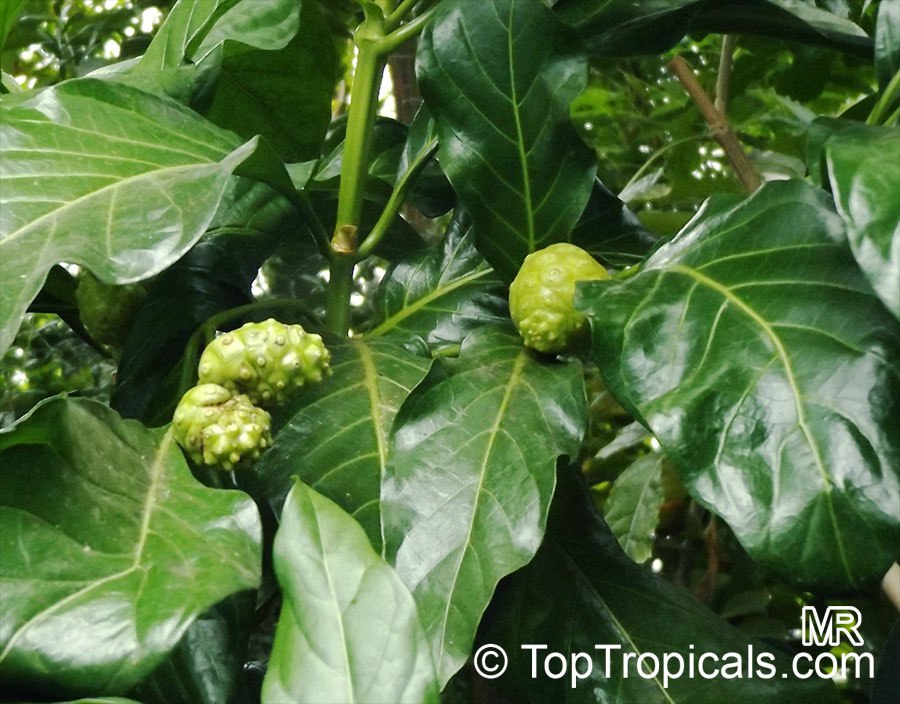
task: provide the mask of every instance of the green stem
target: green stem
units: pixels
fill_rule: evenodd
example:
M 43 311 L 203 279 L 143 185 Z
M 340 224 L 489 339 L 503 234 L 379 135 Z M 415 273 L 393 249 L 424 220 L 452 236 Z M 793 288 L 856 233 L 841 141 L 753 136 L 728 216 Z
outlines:
M 438 6 L 433 6 L 425 12 L 386 35 L 378 44 L 378 50 L 382 55 L 386 55 L 409 40 L 417 36 L 431 19 L 436 12 Z
M 384 61 L 378 50 L 377 42 L 370 39 L 358 40 L 358 52 L 356 69 L 353 80 L 342 164 L 342 171 L 339 192 L 335 235 L 331 247 L 337 251 L 356 250 L 350 239 L 355 238 L 355 231 L 359 224 L 368 165 L 368 160 Z M 347 228 L 353 229 L 352 235 Z
M 883 116 L 889 109 L 900 93 L 900 69 L 894 75 L 886 87 L 867 118 L 866 123 L 870 125 L 874 125 L 887 124 L 883 120 Z
M 399 23 L 416 3 L 405 0 L 398 5 L 384 0 L 378 4 L 382 12 L 366 10 L 366 19 L 358 28 L 354 37 L 357 53 L 356 69 L 353 76 L 338 198 L 336 225 L 330 245 L 330 274 L 326 307 L 326 328 L 343 337 L 349 332 L 350 304 L 355 263 L 369 254 L 380 239 L 401 205 L 404 192 L 397 193 L 379 219 L 374 236 L 368 238 L 365 248 L 359 248 L 359 230 L 365 184 L 368 176 L 369 157 L 378 101 L 378 93 L 388 53 L 420 32 L 434 12 L 434 7 L 409 22 L 401 25 L 388 34 L 387 14 L 392 23 Z
M 393 30 L 400 26 L 402 21 L 414 8 L 419 3 L 423 0 L 402 0 L 395 10 L 386 17 L 385 25 L 388 30 Z
M 377 106 L 378 93 L 385 64 L 384 56 L 378 51 L 378 42 L 383 36 L 383 27 L 374 19 L 368 18 L 357 30 L 355 41 L 358 49 L 356 69 L 353 77 L 338 199 L 336 227 L 330 246 L 331 254 L 330 274 L 326 307 L 326 327 L 335 334 L 345 336 L 349 329 L 349 313 L 353 268 L 357 257 L 358 233 L 365 185 L 368 173 L 369 156 Z
M 326 328 L 340 336 L 346 336 L 349 330 L 350 316 L 350 300 L 353 283 L 353 274 L 356 258 L 354 254 L 335 254 L 331 260 L 330 275 L 326 308 Z
M 436 152 L 438 144 L 436 139 L 425 146 L 416 156 L 402 176 L 398 180 L 387 203 L 378 220 L 372 229 L 358 249 L 358 259 L 363 259 L 370 255 L 379 242 L 383 239 L 394 219 L 400 211 L 407 194 L 416 176 Z

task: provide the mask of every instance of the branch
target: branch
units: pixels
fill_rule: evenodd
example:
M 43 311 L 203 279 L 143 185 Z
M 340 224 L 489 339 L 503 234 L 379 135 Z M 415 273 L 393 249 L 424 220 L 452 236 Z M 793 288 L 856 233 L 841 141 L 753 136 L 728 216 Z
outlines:
M 735 36 L 727 34 L 723 36 L 723 42 L 720 55 L 720 60 L 717 78 L 715 97 L 715 108 L 723 117 L 726 116 L 729 97 L 732 72 L 732 62 L 735 45 Z
M 760 187 L 761 181 L 754 168 L 747 158 L 737 138 L 724 116 L 720 113 L 693 74 L 688 64 L 678 55 L 669 64 L 670 68 L 682 83 L 690 96 L 698 107 L 709 127 L 711 137 L 721 145 L 739 179 L 748 193 L 752 193 Z

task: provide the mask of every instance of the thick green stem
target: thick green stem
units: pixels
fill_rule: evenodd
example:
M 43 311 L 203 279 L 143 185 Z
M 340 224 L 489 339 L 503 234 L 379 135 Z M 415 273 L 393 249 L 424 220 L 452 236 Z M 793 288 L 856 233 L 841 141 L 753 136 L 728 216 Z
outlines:
M 349 330 L 350 318 L 350 300 L 352 292 L 353 274 L 356 258 L 355 254 L 336 254 L 331 258 L 330 275 L 326 308 L 326 328 L 340 336 L 346 336 Z
M 336 334 L 343 336 L 349 332 L 350 302 L 354 264 L 369 253 L 381 234 L 361 251 L 359 247 L 359 229 L 380 85 L 388 54 L 393 48 L 419 33 L 433 13 L 427 12 L 411 21 L 396 28 L 387 26 L 386 16 L 391 16 L 396 23 L 414 6 L 412 2 L 403 2 L 399 8 L 390 0 L 382 0 L 377 4 L 381 11 L 366 5 L 366 19 L 356 32 L 354 38 L 357 49 L 357 57 L 351 92 L 339 190 L 335 230 L 330 245 L 330 273 L 326 309 L 326 327 Z
M 342 253 L 349 249 L 355 252 L 355 245 L 351 241 L 359 224 L 370 149 L 380 84 L 385 62 L 378 50 L 376 41 L 365 39 L 358 44 L 357 64 L 353 79 L 342 165 L 335 236 L 332 245 L 335 250 Z M 339 247 L 347 244 L 346 249 Z
M 353 268 L 357 259 L 358 233 L 365 185 L 368 171 L 369 155 L 377 106 L 378 93 L 386 60 L 378 49 L 378 42 L 383 36 L 383 29 L 378 22 L 369 17 L 358 29 L 355 39 L 358 51 L 351 93 L 346 136 L 344 146 L 335 231 L 331 243 L 331 266 L 326 308 L 326 328 L 343 337 L 349 331 L 349 313 Z

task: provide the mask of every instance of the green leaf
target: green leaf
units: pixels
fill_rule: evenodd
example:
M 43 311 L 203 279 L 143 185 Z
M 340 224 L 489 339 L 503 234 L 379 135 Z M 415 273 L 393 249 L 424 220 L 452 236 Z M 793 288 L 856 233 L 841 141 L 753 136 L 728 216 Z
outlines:
M 261 529 L 256 505 L 242 493 L 207 489 L 194 480 L 171 434 L 121 419 L 105 405 L 87 400 L 55 397 L 41 404 L 17 424 L 0 433 L 3 472 L 0 487 L 0 588 L 4 602 L 0 623 L 0 681 L 52 695 L 122 694 L 144 678 L 166 658 L 198 615 L 230 594 L 259 586 L 261 556 Z
M 626 0 L 561 0 L 553 6 L 559 16 L 578 30 L 592 55 L 601 57 L 664 53 L 688 34 L 724 33 L 743 34 L 757 34 L 840 49 L 867 57 L 871 56 L 872 41 L 860 27 L 851 21 L 799 0 L 653 0 L 637 3 Z
M 875 297 L 846 246 L 843 222 L 830 208 L 826 194 L 800 181 L 770 182 L 742 204 L 697 219 L 647 260 L 638 274 L 627 279 L 580 285 L 575 302 L 590 316 L 595 357 L 614 396 L 654 432 L 695 498 L 725 519 L 752 556 L 786 578 L 803 584 L 855 588 L 879 578 L 896 557 L 900 536 L 900 436 L 895 429 L 900 408 L 900 327 Z
M 0 47 L 2 47 L 9 32 L 16 24 L 23 7 L 25 4 L 25 0 L 6 0 L 0 4 Z
M 280 505 L 295 476 L 339 505 L 362 525 L 373 545 L 380 549 L 382 541 L 379 493 L 388 458 L 388 439 L 397 411 L 411 391 L 425 376 L 432 360 L 411 354 L 395 340 L 326 341 L 332 356 L 332 376 L 306 391 L 298 402 L 298 409 L 278 432 L 272 446 L 262 457 L 255 472 L 246 478 L 246 485 L 251 494 L 266 497 Z
M 252 592 L 241 592 L 226 599 L 195 619 L 166 661 L 129 694 L 145 704 L 217 704 L 234 701 L 240 688 L 247 643 L 251 625 L 256 594 Z
M 622 201 L 609 191 L 599 180 L 595 180 L 592 192 L 587 205 L 571 235 L 571 242 L 581 247 L 613 268 L 625 267 L 638 263 L 657 243 L 657 238 L 648 231 Z
M 256 48 L 272 50 L 284 48 L 296 34 L 300 25 L 300 8 L 297 0 L 178 0 L 158 30 L 135 70 L 152 72 L 180 66 L 185 60 L 198 62 L 227 40 L 234 40 Z
M 464 340 L 459 358 L 434 369 L 401 409 L 396 419 L 381 497 L 385 541 L 398 573 L 414 594 L 432 650 L 442 686 L 467 661 L 479 621 L 500 579 L 529 561 L 540 544 L 555 483 L 555 464 L 559 455 L 575 456 L 585 431 L 586 403 L 580 363 L 538 359 L 523 347 L 515 331 L 485 327 Z
M 616 480 L 605 508 L 605 517 L 612 532 L 627 555 L 636 562 L 641 563 L 646 562 L 652 555 L 654 532 L 659 521 L 659 511 L 664 499 L 664 493 L 661 481 L 661 471 L 665 456 L 660 454 L 650 454 L 639 459 L 629 466 Z
M 456 195 L 446 177 L 440 169 L 435 158 L 432 157 L 417 175 L 407 196 L 407 200 L 427 217 L 435 218 L 451 210 L 456 205 Z M 407 138 L 400 155 L 396 172 L 398 181 L 425 155 L 433 153 L 438 142 L 436 125 L 427 106 L 423 102 L 409 127 Z
M 175 261 L 202 235 L 216 211 L 233 171 L 256 150 L 255 140 L 240 147 L 234 136 L 213 126 L 181 106 L 122 85 L 90 79 L 69 81 L 23 99 L 7 99 L 0 107 L 4 153 L 0 168 L 0 294 L 0 351 L 8 347 L 26 309 L 40 289 L 51 267 L 61 261 L 84 265 L 105 283 L 128 283 L 157 273 Z
M 834 134 L 824 143 L 828 174 L 838 211 L 845 220 L 850 246 L 855 258 L 883 303 L 900 320 L 900 196 L 900 128 L 855 125 Z
M 474 247 L 472 234 L 465 217 L 457 216 L 452 222 L 441 244 L 432 250 L 410 256 L 393 265 L 380 284 L 375 305 L 378 312 L 377 323 L 369 335 L 374 336 L 388 334 L 424 338 L 429 344 L 441 347 L 459 344 L 473 330 L 484 325 L 508 320 L 508 308 L 502 284 Z
M 576 37 L 538 0 L 500 0 L 488 3 L 447 0 L 438 6 L 435 19 L 420 39 L 416 68 L 422 92 L 438 126 L 440 164 L 473 219 L 477 246 L 503 279 L 512 280 L 526 254 L 552 243 L 567 240 L 590 195 L 596 163 L 592 153 L 581 141 L 569 120 L 569 104 L 586 86 L 587 64 Z
M 492 605 L 489 626 L 481 640 L 502 646 L 510 657 L 507 673 L 493 684 L 510 701 L 538 704 L 557 702 L 592 704 L 601 701 L 653 704 L 753 704 L 766 701 L 796 704 L 834 704 L 840 700 L 832 683 L 814 678 L 804 681 L 791 676 L 791 658 L 782 645 L 753 639 L 715 615 L 685 590 L 633 563 L 622 551 L 593 506 L 580 477 L 571 470 L 561 471 L 544 541 L 534 560 L 504 583 L 504 589 Z M 564 654 L 585 653 L 578 670 L 591 673 L 573 684 L 571 671 L 558 680 L 546 676 L 543 665 L 550 650 Z M 645 672 L 651 670 L 654 656 L 660 664 L 659 675 L 647 679 L 636 673 L 636 657 L 646 659 Z M 532 650 L 523 649 L 522 644 L 543 644 L 548 650 L 537 651 L 536 676 L 532 676 Z M 699 676 L 698 660 L 706 652 L 704 670 L 719 669 L 720 675 L 711 679 Z M 685 669 L 680 677 L 665 677 L 667 653 L 669 673 L 677 672 L 679 656 Z M 610 646 L 608 668 L 605 653 L 594 646 Z M 550 660 L 551 672 L 560 670 L 560 662 Z M 624 675 L 624 660 L 630 658 L 628 677 Z M 738 657 L 745 659 L 742 667 L 733 665 Z M 694 665 L 694 677 L 689 676 L 688 662 Z
M 236 41 L 227 41 L 224 46 L 215 92 L 204 115 L 214 123 L 247 138 L 259 134 L 265 137 L 286 162 L 317 158 L 331 118 L 331 99 L 335 81 L 336 61 L 334 42 L 315 3 L 303 2 L 299 32 L 285 47 L 272 51 L 270 46 L 255 48 Z
M 896 2 L 883 2 L 879 5 L 875 31 L 875 66 L 880 86 L 884 88 L 900 70 L 900 5 Z
M 412 597 L 393 569 L 373 550 L 362 527 L 337 505 L 297 480 L 287 498 L 274 545 L 274 565 L 285 599 L 262 692 L 262 704 L 304 703 L 327 704 L 438 703 L 434 666 Z

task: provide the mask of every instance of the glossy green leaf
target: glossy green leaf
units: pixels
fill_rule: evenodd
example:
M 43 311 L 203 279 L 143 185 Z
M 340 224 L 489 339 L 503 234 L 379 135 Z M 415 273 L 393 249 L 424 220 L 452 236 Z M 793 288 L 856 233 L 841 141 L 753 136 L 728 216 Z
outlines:
M 401 152 L 396 171 L 396 181 L 415 168 L 416 164 L 424 157 L 431 155 L 425 165 L 415 177 L 406 200 L 427 217 L 435 218 L 451 210 L 456 203 L 456 195 L 446 177 L 440 169 L 434 156 L 438 142 L 437 127 L 428 107 L 423 102 L 409 127 L 406 141 Z
M 270 50 L 279 49 L 287 45 L 296 34 L 300 25 L 300 6 L 296 0 L 178 0 L 154 36 L 152 41 L 136 67 L 136 71 L 155 71 L 180 66 L 186 59 L 197 63 L 213 49 L 227 40 L 234 40 L 253 47 Z
M 0 4 L 0 47 L 2 47 L 9 32 L 14 27 L 25 4 L 25 0 L 7 0 Z
M 415 602 L 393 569 L 373 550 L 366 535 L 357 522 L 334 503 L 297 480 L 286 500 L 274 546 L 274 567 L 285 598 L 262 694 L 262 704 L 382 704 L 386 702 L 401 704 L 435 703 L 439 700 L 434 668 L 427 640 L 417 616 Z
M 397 570 L 414 595 L 432 650 L 442 686 L 465 663 L 480 619 L 500 579 L 529 561 L 541 542 L 555 482 L 556 459 L 562 455 L 575 456 L 585 430 L 586 407 L 581 364 L 536 357 L 522 346 L 515 331 L 492 327 L 473 332 L 463 343 L 459 358 L 434 369 L 400 410 L 392 436 L 388 467 L 382 489 L 382 512 L 386 546 Z
M 664 456 L 659 454 L 649 454 L 634 462 L 616 479 L 604 510 L 605 517 L 610 529 L 627 555 L 636 562 L 641 563 L 646 562 L 652 555 L 654 533 L 659 519 L 659 510 L 665 498 L 661 481 L 661 473 Z
M 689 34 L 722 33 L 757 34 L 841 49 L 865 56 L 871 55 L 872 41 L 860 27 L 849 20 L 799 0 L 651 0 L 637 3 L 626 0 L 559 0 L 554 7 L 559 16 L 578 30 L 592 54 L 599 57 L 663 53 Z
M 381 282 L 375 306 L 379 313 L 376 325 L 369 334 L 373 336 L 388 334 L 424 338 L 430 345 L 441 346 L 459 344 L 468 333 L 481 326 L 506 320 L 509 316 L 504 287 L 474 246 L 472 234 L 465 217 L 457 217 L 451 224 L 441 244 L 432 250 L 410 256 L 394 264 Z
M 490 625 L 481 640 L 503 646 L 509 657 L 508 671 L 493 684 L 508 701 L 531 703 L 593 704 L 600 702 L 655 704 L 755 704 L 766 701 L 795 704 L 834 704 L 841 701 L 833 684 L 814 677 L 803 682 L 791 675 L 791 658 L 782 645 L 754 639 L 716 616 L 687 591 L 636 565 L 625 555 L 597 513 L 579 476 L 569 470 L 562 472 L 548 523 L 546 539 L 532 562 L 507 580 L 492 607 Z M 584 653 L 576 665 L 585 676 L 573 682 L 571 671 L 556 680 L 545 675 L 544 660 L 551 650 L 565 655 Z M 643 658 L 643 672 L 652 671 L 654 657 L 660 664 L 655 677 L 640 677 L 636 670 L 636 659 Z M 547 650 L 535 651 L 522 649 L 523 644 L 547 645 Z M 719 676 L 701 677 L 699 658 L 706 653 L 702 670 Z M 684 662 L 682 675 L 666 677 L 665 672 L 677 673 L 679 658 Z M 551 672 L 560 671 L 560 661 L 549 661 Z M 536 672 L 532 675 L 532 652 L 536 655 Z M 624 658 L 630 658 L 627 677 Z
M 275 441 L 257 466 L 257 471 L 246 479 L 251 494 L 265 496 L 279 505 L 295 476 L 338 504 L 362 525 L 373 545 L 380 549 L 382 541 L 379 493 L 388 458 L 388 439 L 397 411 L 411 391 L 425 376 L 432 360 L 410 353 L 397 341 L 368 339 L 343 342 L 326 341 L 332 356 L 332 375 L 316 386 L 309 388 L 298 402 L 298 409 L 278 432 Z
M 416 64 L 421 90 L 438 126 L 440 164 L 474 221 L 477 246 L 502 278 L 512 280 L 526 254 L 555 242 L 567 240 L 590 195 L 596 164 L 592 152 L 583 144 L 569 121 L 569 104 L 586 86 L 587 64 L 576 37 L 538 0 L 501 0 L 489 3 L 447 0 L 438 6 L 435 19 L 420 39 Z
M 855 125 L 831 136 L 825 144 L 825 155 L 829 178 L 838 210 L 846 223 L 850 245 L 858 264 L 887 308 L 900 320 L 900 128 Z
M 331 118 L 331 99 L 335 81 L 336 65 L 334 42 L 315 3 L 303 2 L 300 31 L 285 47 L 273 51 L 269 45 L 259 49 L 234 40 L 225 43 L 211 103 L 204 113 L 213 123 L 247 138 L 259 134 L 265 137 L 286 162 L 317 158 Z
M 896 74 L 900 73 L 900 3 L 887 1 L 879 5 L 875 31 L 875 65 L 880 85 L 884 88 Z
M 900 534 L 900 435 L 895 431 L 900 405 L 900 327 L 881 305 L 852 258 L 841 219 L 831 210 L 826 193 L 803 182 L 771 182 L 740 205 L 700 216 L 672 241 L 659 248 L 632 278 L 580 285 L 576 300 L 591 319 L 594 355 L 613 394 L 654 432 L 694 497 L 725 519 L 753 557 L 787 578 L 808 585 L 857 587 L 879 578 L 896 557 Z
M 55 397 L 41 404 L 17 424 L 0 433 L 3 469 L 0 489 L 0 591 L 4 597 L 0 625 L 0 682 L 53 696 L 125 693 L 163 661 L 198 615 L 230 594 L 257 587 L 260 579 L 261 531 L 257 506 L 243 493 L 206 489 L 192 477 L 181 452 L 168 433 L 123 420 L 107 407 L 93 401 Z
M 571 242 L 583 248 L 612 268 L 620 268 L 636 264 L 645 257 L 657 243 L 657 238 L 644 227 L 631 210 L 599 181 L 595 180 L 590 199 L 570 237 Z
M 256 141 L 240 146 L 234 135 L 215 128 L 184 107 L 122 85 L 90 79 L 66 82 L 36 94 L 0 104 L 3 158 L 0 162 L 0 294 L 0 351 L 9 345 L 29 303 L 40 289 L 51 267 L 62 261 L 85 266 L 104 282 L 126 283 L 150 276 L 174 262 L 201 236 L 217 210 L 233 171 L 256 150 Z
M 243 676 L 244 659 L 256 595 L 252 592 L 241 592 L 224 600 L 194 620 L 166 661 L 136 688 L 128 693 L 144 704 L 218 704 L 235 701 Z

